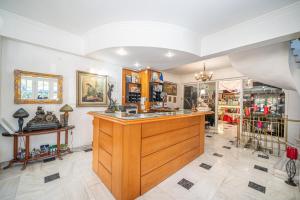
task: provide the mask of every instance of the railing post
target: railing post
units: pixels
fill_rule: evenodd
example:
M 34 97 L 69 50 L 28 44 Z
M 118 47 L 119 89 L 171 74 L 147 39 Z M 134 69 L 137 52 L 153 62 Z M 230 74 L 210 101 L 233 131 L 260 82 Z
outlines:
M 285 115 L 284 120 L 284 130 L 285 144 L 285 151 L 287 147 L 287 144 L 288 140 L 287 142 L 288 136 L 288 115 Z

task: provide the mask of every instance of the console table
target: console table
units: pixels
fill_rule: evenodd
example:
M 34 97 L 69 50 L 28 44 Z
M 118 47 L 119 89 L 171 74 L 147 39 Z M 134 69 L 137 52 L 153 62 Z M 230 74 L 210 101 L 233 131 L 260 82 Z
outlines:
M 57 157 L 62 160 L 61 156 L 62 154 L 71 153 L 72 153 L 69 147 L 63 152 L 61 151 L 60 146 L 60 139 L 61 135 L 60 134 L 61 132 L 65 132 L 65 144 L 68 145 L 68 134 L 69 130 L 71 130 L 75 128 L 75 126 L 69 126 L 60 128 L 56 129 L 53 129 L 39 130 L 27 132 L 17 132 L 13 134 L 3 134 L 3 136 L 13 137 L 14 139 L 13 152 L 14 156 L 7 167 L 8 169 L 14 163 L 23 163 L 22 171 L 26 168 L 27 164 L 29 161 L 46 159 L 46 158 Z M 48 153 L 34 157 L 30 157 L 30 137 L 32 136 L 50 134 L 52 133 L 56 133 L 57 137 L 57 151 L 52 153 Z M 18 155 L 18 150 L 19 146 L 18 145 L 19 141 L 19 137 L 25 137 L 25 158 L 23 159 L 19 159 L 17 155 Z

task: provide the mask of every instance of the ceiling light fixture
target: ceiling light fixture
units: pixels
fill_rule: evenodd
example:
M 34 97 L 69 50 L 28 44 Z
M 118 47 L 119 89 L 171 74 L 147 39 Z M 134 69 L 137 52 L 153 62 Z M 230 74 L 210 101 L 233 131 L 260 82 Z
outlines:
M 201 80 L 203 82 L 211 80 L 213 75 L 213 72 L 212 72 L 207 73 L 206 70 L 205 62 L 204 64 L 203 71 L 200 72 L 195 74 L 195 78 L 197 81 Z
M 137 68 L 141 67 L 141 64 L 137 62 L 133 65 Z
M 118 54 L 122 56 L 124 56 L 128 54 L 128 53 L 124 48 L 120 48 L 115 52 Z
M 165 56 L 170 58 L 175 56 L 175 54 L 173 52 L 169 51 L 165 54 Z

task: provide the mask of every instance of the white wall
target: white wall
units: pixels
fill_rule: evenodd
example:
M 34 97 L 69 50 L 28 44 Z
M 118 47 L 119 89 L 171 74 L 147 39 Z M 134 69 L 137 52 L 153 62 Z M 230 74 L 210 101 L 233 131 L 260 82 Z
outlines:
M 16 128 L 17 128 L 17 119 L 12 118 L 12 114 L 18 109 L 22 107 L 30 113 L 30 117 L 26 119 L 25 123 L 34 116 L 34 113 L 38 105 L 18 105 L 14 104 L 14 77 L 13 73 L 14 69 L 18 69 L 35 72 L 48 73 L 63 75 L 63 104 L 59 105 L 42 105 L 45 110 L 54 111 L 58 117 L 60 113 L 58 111 L 61 106 L 67 103 L 73 107 L 74 112 L 70 113 L 70 124 L 74 124 L 76 128 L 74 132 L 73 139 L 70 139 L 74 146 L 78 146 L 90 144 L 92 140 L 92 117 L 88 116 L 86 112 L 93 110 L 104 110 L 104 108 L 95 107 L 93 108 L 76 108 L 76 70 L 78 70 L 101 74 L 109 76 L 109 80 L 115 85 L 114 94 L 120 103 L 121 93 L 121 69 L 113 66 L 107 63 L 104 63 L 90 59 L 61 52 L 9 39 L 3 38 L 2 43 L 1 77 L 0 82 L 1 87 L 0 100 L 1 104 L 0 116 L 4 118 Z M 0 136 L 0 162 L 8 160 L 12 158 L 12 151 L 13 147 L 12 138 L 9 138 Z M 31 138 L 31 148 L 38 147 L 42 144 L 55 143 L 56 139 L 55 135 L 48 135 L 46 136 L 37 136 Z
M 289 119 L 300 120 L 300 98 L 299 94 L 295 91 L 290 90 L 286 90 L 285 93 L 287 102 L 286 103 L 286 110 L 285 112 Z M 295 139 L 298 139 L 299 142 L 300 138 L 300 123 L 290 122 L 288 122 L 288 141 L 294 145 L 295 145 L 296 141 Z
M 221 31 L 208 35 L 202 38 L 201 43 L 201 56 L 206 56 L 215 54 L 243 47 L 244 48 L 249 48 L 249 45 L 258 45 L 259 43 L 268 41 L 274 44 L 278 42 L 287 41 L 294 38 L 299 37 L 300 27 L 300 1 L 295 3 L 287 6 L 273 11 L 263 15 L 255 18 L 233 26 L 225 29 Z
M 223 68 L 214 70 L 210 70 L 213 71 L 213 75 L 212 80 L 217 80 L 226 79 L 237 78 L 244 77 L 244 75 L 233 68 L 231 67 L 227 67 L 229 68 Z M 196 82 L 194 75 L 196 73 L 193 73 L 189 74 L 185 74 L 180 76 L 181 83 L 189 83 Z
M 183 106 L 183 85 L 181 83 L 181 76 L 177 74 L 175 74 L 163 72 L 165 82 L 166 81 L 172 82 L 177 84 L 177 90 L 176 103 L 173 103 L 173 97 L 175 96 L 172 96 L 172 102 L 168 102 L 167 105 L 168 107 L 173 108 L 182 108 Z
M 84 42 L 82 38 L 78 36 L 56 28 L 48 25 L 43 24 L 39 22 L 31 20 L 7 11 L 0 9 L 0 35 L 5 37 L 12 38 L 22 41 L 24 41 L 43 46 L 67 52 L 73 53 L 79 55 L 83 55 Z
M 164 48 L 171 49 L 188 52 L 194 54 L 199 55 L 199 48 L 200 44 L 198 34 L 186 28 L 179 26 L 171 24 L 159 22 L 149 21 L 125 21 L 123 22 L 117 22 L 109 23 L 91 30 L 84 34 L 85 48 L 85 53 L 88 54 L 102 49 L 114 47 L 125 46 L 131 46 L 154 47 Z

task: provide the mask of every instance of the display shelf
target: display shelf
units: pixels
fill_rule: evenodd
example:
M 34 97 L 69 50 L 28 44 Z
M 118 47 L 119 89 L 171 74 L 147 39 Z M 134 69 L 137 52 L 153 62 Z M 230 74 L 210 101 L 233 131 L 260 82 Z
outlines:
M 237 106 L 231 105 L 219 105 L 219 108 L 240 108 L 240 105 L 235 105 Z

